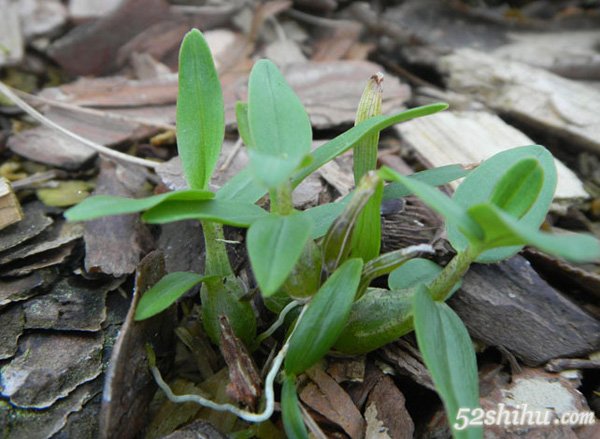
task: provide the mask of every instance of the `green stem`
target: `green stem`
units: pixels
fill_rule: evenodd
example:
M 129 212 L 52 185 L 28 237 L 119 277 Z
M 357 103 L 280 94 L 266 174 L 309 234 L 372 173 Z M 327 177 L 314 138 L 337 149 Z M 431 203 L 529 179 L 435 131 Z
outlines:
M 292 194 L 292 189 L 290 181 L 286 182 L 276 189 L 270 192 L 271 206 L 271 211 L 278 214 L 283 215 L 287 215 L 291 214 L 294 210 Z
M 461 279 L 468 270 L 470 266 L 480 254 L 479 250 L 472 247 L 468 247 L 465 251 L 458 253 L 446 266 L 443 270 L 428 287 L 433 299 L 441 302 L 447 299 L 452 289 Z
M 206 255 L 205 264 L 205 273 L 207 274 L 225 277 L 233 274 L 224 241 L 223 226 L 218 223 L 206 221 L 201 222 L 203 230 L 205 242 Z

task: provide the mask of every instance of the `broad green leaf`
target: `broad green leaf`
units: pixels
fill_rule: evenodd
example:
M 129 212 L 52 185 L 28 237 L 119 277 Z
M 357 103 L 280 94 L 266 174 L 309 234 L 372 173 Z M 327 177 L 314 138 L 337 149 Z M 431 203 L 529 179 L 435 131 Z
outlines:
M 163 311 L 168 308 L 184 294 L 199 283 L 204 281 L 208 277 L 189 272 L 174 272 L 166 275 L 151 288 L 144 293 L 137 306 L 135 314 L 135 320 L 143 320 L 153 316 Z
M 536 145 L 514 148 L 497 154 L 486 160 L 476 169 L 469 174 L 456 190 L 453 196 L 453 200 L 465 209 L 478 204 L 490 202 L 497 185 L 507 171 L 524 158 L 535 158 L 543 169 L 544 181 L 534 205 L 517 221 L 536 230 L 543 222 L 553 198 L 557 182 L 556 168 L 553 156 L 544 147 Z M 511 257 L 520 250 L 521 246 L 508 246 L 504 248 L 497 248 L 483 253 L 477 258 L 477 262 L 485 263 L 496 262 Z M 454 224 L 447 224 L 448 239 L 457 251 L 464 251 L 468 244 L 468 240 Z
M 238 101 L 235 108 L 238 132 L 244 143 L 247 147 L 253 147 L 254 143 L 251 135 L 248 118 L 248 104 L 244 102 Z
M 497 183 L 492 193 L 490 201 L 504 211 L 516 218 L 520 218 L 531 208 L 538 196 L 543 184 L 544 175 L 543 170 L 538 161 L 534 158 L 527 158 L 519 161 L 508 170 Z
M 447 108 L 447 104 L 438 103 L 416 108 L 390 116 L 376 116 L 354 127 L 318 148 L 309 155 L 311 159 L 306 166 L 297 171 L 292 178 L 293 187 L 297 187 L 303 180 L 329 161 L 352 148 L 355 144 L 365 137 L 395 124 L 438 112 Z M 240 200 L 248 202 L 256 202 L 268 192 L 258 182 L 253 179 L 250 170 L 246 168 L 226 183 L 217 193 L 217 199 Z M 414 174 L 414 176 L 423 174 L 423 178 L 431 176 L 432 181 L 426 181 L 433 185 L 438 180 L 440 185 L 461 177 L 469 172 L 456 165 L 425 171 Z M 384 189 L 384 199 L 389 199 L 388 191 Z M 391 198 L 405 196 L 392 194 Z
M 310 153 L 312 141 L 312 131 L 311 124 L 305 109 L 299 99 L 275 65 L 269 60 L 260 60 L 254 66 L 249 77 L 248 104 L 248 118 L 250 133 L 253 143 L 252 148 L 261 154 L 250 157 L 253 162 L 257 177 L 272 188 L 278 185 L 290 177 L 295 168 L 301 164 L 305 156 Z M 269 171 L 260 172 L 261 163 L 267 155 L 286 163 L 287 174 L 279 172 L 274 176 L 269 175 Z M 268 168 L 274 172 L 273 167 Z
M 277 156 L 255 150 L 249 149 L 248 153 L 250 158 L 249 169 L 255 180 L 259 181 L 261 185 L 267 188 L 276 188 L 287 181 L 298 167 L 303 158 L 303 156 L 297 160 L 293 160 L 283 156 Z
M 442 186 L 460 178 L 462 178 L 469 174 L 470 170 L 465 169 L 460 165 L 449 165 L 421 171 L 408 176 L 408 177 L 433 186 Z M 411 191 L 400 183 L 398 182 L 393 182 L 385 186 L 383 198 L 385 200 L 401 198 L 411 195 Z
M 468 213 L 476 221 L 482 225 L 486 238 L 486 245 L 495 246 L 518 245 L 520 249 L 524 244 L 529 244 L 549 254 L 574 262 L 579 263 L 600 261 L 600 242 L 595 237 L 585 234 L 578 234 L 558 235 L 541 232 L 537 229 L 525 224 L 490 204 L 480 204 L 469 209 Z
M 312 238 L 315 239 L 319 238 L 326 234 L 331 225 L 335 220 L 344 210 L 351 197 L 347 197 L 337 202 L 319 205 L 308 209 L 302 212 L 302 214 L 309 216 L 315 225 L 312 232 Z
M 264 297 L 269 296 L 277 292 L 291 272 L 301 255 L 307 241 L 310 237 L 312 227 L 312 223 L 308 217 L 297 213 L 291 215 L 283 216 L 271 214 L 253 223 L 247 234 L 247 247 L 252 269 Z
M 395 290 L 410 288 L 415 287 L 419 284 L 428 284 L 439 275 L 443 268 L 431 260 L 420 258 L 416 258 L 408 261 L 390 273 L 388 280 L 388 285 L 390 289 Z
M 256 317 L 251 304 L 247 297 L 247 290 L 239 279 L 232 275 L 219 280 L 206 280 L 203 284 L 200 293 L 202 304 L 201 310 L 203 327 L 206 333 L 215 344 L 220 344 L 220 331 L 219 318 L 223 315 L 227 317 L 234 332 L 247 346 L 251 346 L 256 336 Z
M 267 216 L 269 214 L 257 205 L 239 202 L 216 200 L 208 200 L 206 201 L 167 201 L 145 212 L 141 217 L 145 222 L 153 224 L 160 224 L 189 219 L 206 220 L 238 227 L 247 227 L 256 221 Z
M 353 304 L 349 317 L 340 335 L 333 346 L 337 350 L 349 354 L 360 354 L 367 353 L 394 341 L 413 330 L 412 313 L 412 302 L 413 290 L 402 290 L 392 291 L 370 287 L 363 296 Z
M 286 374 L 284 376 L 281 397 L 281 410 L 285 433 L 289 439 L 307 439 L 309 438 L 307 430 L 305 426 L 299 404 L 294 377 Z
M 287 373 L 298 374 L 309 368 L 322 358 L 329 350 L 338 338 L 348 318 L 359 282 L 363 264 L 360 259 L 350 259 L 340 266 L 326 281 L 312 299 L 304 315 L 297 325 L 289 341 L 289 349 L 285 361 L 285 369 Z
M 368 172 L 376 169 L 379 137 L 379 131 L 376 132 L 364 138 L 354 147 L 353 156 L 353 168 L 355 185 Z M 354 125 L 356 125 L 374 116 L 381 114 L 382 100 L 382 89 L 383 75 L 379 73 L 374 75 L 369 79 L 361 97 L 358 107 Z
M 191 201 L 196 201 L 209 200 L 215 197 L 212 192 L 200 190 L 184 190 L 182 191 L 170 192 L 139 199 L 132 199 L 118 196 L 100 195 L 89 197 L 76 206 L 66 211 L 63 215 L 70 221 L 86 221 L 106 216 L 127 214 L 134 213 L 150 209 L 163 203 L 170 200 Z
M 380 212 L 383 193 L 383 181 L 380 181 L 377 185 L 374 192 L 360 213 L 358 217 L 352 233 L 351 242 L 351 257 L 357 257 L 362 258 L 365 263 L 379 256 L 381 245 L 381 221 Z
M 461 320 L 448 305 L 432 300 L 426 287 L 422 285 L 417 290 L 414 297 L 414 324 L 417 341 L 425 364 L 430 372 L 437 391 L 443 401 L 451 428 L 455 439 L 474 439 L 483 437 L 482 427 L 472 427 L 462 430 L 454 428 L 459 408 L 468 408 L 473 409 L 479 407 L 479 396 L 477 362 L 473 346 L 467 330 Z
M 319 288 L 321 280 L 322 257 L 319 246 L 311 239 L 308 239 L 300 257 L 282 286 L 282 290 L 288 295 L 294 298 L 304 298 L 314 295 Z
M 176 117 L 178 150 L 186 179 L 190 187 L 194 189 L 206 189 L 209 183 L 220 153 L 224 137 L 224 130 L 225 126 L 223 97 L 221 87 L 210 50 L 202 34 L 196 28 L 187 33 L 182 43 L 179 56 L 179 85 Z
M 402 122 L 436 113 L 449 107 L 444 103 L 436 103 L 429 105 L 418 107 L 389 116 L 382 115 L 373 117 L 365 121 L 345 132 L 314 150 L 311 154 L 313 160 L 309 164 L 298 171 L 294 176 L 292 182 L 294 187 L 300 184 L 302 180 L 313 173 L 325 164 L 341 154 L 347 151 L 367 136 L 371 135 L 395 124 Z
M 445 218 L 447 222 L 454 225 L 473 242 L 478 242 L 482 237 L 482 230 L 467 214 L 465 209 L 434 187 L 416 180 L 403 176 L 389 168 L 383 167 L 378 171 L 380 176 L 385 179 L 400 182 L 409 190 L 417 196 L 432 209 L 437 212 Z
M 249 168 L 245 168 L 238 173 L 226 182 L 216 193 L 215 197 L 220 200 L 229 201 L 239 201 L 247 203 L 255 203 L 266 194 L 265 188 L 256 181 Z

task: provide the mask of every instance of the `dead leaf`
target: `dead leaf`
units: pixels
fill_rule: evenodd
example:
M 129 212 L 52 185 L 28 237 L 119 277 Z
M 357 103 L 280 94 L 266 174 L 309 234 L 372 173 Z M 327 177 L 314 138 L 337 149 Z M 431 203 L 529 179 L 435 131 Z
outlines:
M 300 393 L 300 399 L 309 407 L 327 418 L 333 423 L 341 427 L 351 438 L 356 439 L 364 437 L 365 424 L 361 414 L 348 395 L 339 384 L 327 374 L 316 367 L 314 367 L 307 372 L 312 381 Z
M 414 430 L 414 424 L 410 415 L 406 409 L 405 404 L 405 397 L 396 386 L 393 380 L 388 376 L 384 375 L 370 393 L 365 409 L 366 431 L 365 435 L 367 438 L 380 439 L 409 439 L 413 438 Z

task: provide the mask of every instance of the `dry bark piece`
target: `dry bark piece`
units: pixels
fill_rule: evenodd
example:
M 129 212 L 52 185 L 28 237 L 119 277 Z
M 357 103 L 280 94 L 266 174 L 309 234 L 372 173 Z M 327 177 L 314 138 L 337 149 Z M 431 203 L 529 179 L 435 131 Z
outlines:
M 358 356 L 360 357 L 344 358 L 332 358 L 329 362 L 327 369 L 327 373 L 338 383 L 348 382 L 359 383 L 363 382 L 365 378 L 366 368 L 366 356 Z
M 141 256 L 146 252 L 149 245 L 150 238 L 146 227 L 142 224 L 138 214 L 132 214 L 100 218 L 92 221 L 84 222 L 84 239 L 86 248 L 85 265 L 86 271 L 93 273 L 99 272 L 116 276 L 132 273 L 136 268 Z M 105 194 L 136 198 L 142 196 L 144 191 L 145 175 L 137 168 L 120 165 L 107 160 L 102 160 L 96 189 L 94 194 Z
M 57 33 L 67 20 L 67 10 L 60 0 L 28 0 L 19 2 L 19 12 L 23 34 L 28 41 L 37 36 L 46 36 Z
M 0 391 L 3 397 L 8 398 L 12 404 L 18 407 L 43 409 L 51 406 L 58 400 L 68 395 L 79 386 L 99 376 L 102 371 L 102 360 L 103 338 L 101 334 L 86 335 L 72 334 L 29 334 L 22 337 L 19 342 L 19 352 L 10 362 L 1 368 L 2 378 L 0 385 Z
M 11 136 L 8 140 L 8 147 L 15 153 L 30 160 L 71 170 L 78 169 L 90 162 L 96 156 L 96 152 L 92 149 L 47 127 L 40 126 L 20 132 Z
M 0 309 L 13 302 L 25 300 L 42 292 L 44 288 L 53 283 L 57 276 L 56 270 L 51 269 L 45 270 L 38 270 L 24 277 L 14 279 L 0 280 Z
M 168 435 L 165 436 L 161 439 L 226 439 L 227 436 L 218 431 L 213 425 L 206 421 L 202 420 L 198 420 Z
M 383 376 L 371 392 L 368 399 L 364 413 L 366 425 L 365 437 L 381 439 L 409 439 L 413 438 L 414 426 L 412 419 L 405 406 L 406 401 L 404 396 L 396 386 L 393 380 L 387 376 Z
M 69 14 L 71 19 L 77 21 L 88 19 L 101 17 L 110 13 L 116 9 L 124 0 L 69 0 Z
M 4 251 L 24 242 L 38 235 L 53 223 L 52 219 L 46 216 L 40 205 L 36 203 L 32 203 L 23 206 L 24 215 L 24 219 L 17 223 L 4 229 L 0 235 L 0 251 Z
M 477 163 L 505 150 L 519 146 L 535 144 L 535 142 L 515 128 L 509 125 L 497 116 L 486 112 L 474 111 L 448 112 L 449 111 L 418 119 L 398 125 L 396 129 L 405 143 L 416 150 L 426 164 L 431 167 L 436 167 L 458 163 L 462 164 Z M 558 184 L 554 199 L 561 200 L 569 200 L 590 197 L 583 186 L 583 182 L 559 160 L 555 160 L 558 176 Z
M 576 413 L 589 412 L 590 410 L 584 397 L 576 388 L 580 385 L 579 380 L 569 380 L 559 375 L 547 373 L 539 369 L 525 369 L 521 374 L 513 375 L 511 384 L 500 385 L 493 391 L 481 400 L 481 405 L 484 410 L 499 410 L 499 404 L 504 404 L 507 411 L 517 410 L 525 405 L 527 411 L 544 413 L 548 411 L 552 413 L 551 419 L 556 419 L 564 413 Z M 490 437 L 517 438 L 535 439 L 550 438 L 560 439 L 565 438 L 578 438 L 573 429 L 578 427 L 560 426 L 551 424 L 550 426 L 504 425 L 487 426 L 485 436 Z
M 204 267 L 204 244 L 202 230 L 199 221 L 192 220 L 174 222 L 161 225 L 161 233 L 157 243 L 157 248 L 164 252 L 166 271 L 169 272 L 184 271 L 198 273 L 203 273 Z
M 22 220 L 23 218 L 23 213 L 19 201 L 15 195 L 9 182 L 4 178 L 0 176 L 0 230 L 5 228 Z
M 230 382 L 227 387 L 227 394 L 234 400 L 242 403 L 248 407 L 253 411 L 262 393 L 262 380 L 251 356 L 241 340 L 235 335 L 226 316 L 219 316 L 219 323 L 221 331 L 220 342 L 219 346 L 225 362 L 229 370 L 229 378 Z
M 51 227 L 32 239 L 18 246 L 12 248 L 8 251 L 0 252 L 0 265 L 4 265 L 16 260 L 25 258 L 51 250 L 56 249 L 79 239 L 83 236 L 83 225 L 63 222 L 57 222 Z
M 600 369 L 600 359 L 577 359 L 575 358 L 571 359 L 566 358 L 562 359 L 554 359 L 549 361 L 545 366 L 545 371 L 555 373 L 560 372 L 565 370 L 580 369 Z
M 446 77 L 447 85 L 451 90 L 469 95 L 484 102 L 488 107 L 528 125 L 555 135 L 573 144 L 596 152 L 600 151 L 600 122 L 597 115 L 600 110 L 600 91 L 575 81 L 560 77 L 547 71 L 514 61 L 509 61 L 489 54 L 463 48 L 439 59 L 436 66 Z
M 48 410 L 31 410 L 21 409 L 11 406 L 7 401 L 0 401 L 0 423 L 3 427 L 3 434 L 15 439 L 47 438 L 51 437 L 65 427 L 69 421 L 70 415 L 80 411 L 86 404 L 91 399 L 98 394 L 98 389 L 101 384 L 101 380 L 97 379 L 92 382 L 81 385 L 65 398 L 59 400 Z M 78 435 L 73 437 L 86 437 Z
M 20 260 L 15 261 L 5 265 L 0 268 L 0 276 L 13 276 L 15 277 L 27 275 L 37 270 L 54 266 L 59 265 L 66 261 L 69 256 L 73 253 L 76 243 L 70 242 L 60 247 L 45 252 L 38 255 L 34 255 Z
M 0 338 L 0 360 L 4 360 L 13 357 L 17 351 L 19 338 L 22 334 L 24 327 L 24 315 L 21 305 L 18 304 L 13 306 L 5 308 L 0 311 L 0 326 L 2 329 L 2 335 Z
M 30 329 L 45 329 L 83 331 L 99 331 L 106 318 L 105 300 L 108 292 L 118 287 L 126 279 L 113 279 L 106 282 L 90 281 L 80 278 L 72 277 L 60 281 L 47 293 L 28 300 L 23 306 L 25 314 L 25 328 Z
M 531 267 L 527 260 L 520 256 L 516 256 L 506 261 L 491 265 L 474 264 L 464 278 L 462 288 L 450 299 L 449 303 L 465 323 L 471 335 L 489 345 L 504 347 L 528 365 L 536 365 L 558 357 L 585 355 L 600 348 L 600 323 L 547 284 Z
M 98 75 L 105 74 L 116 68 L 116 54 L 123 44 L 150 26 L 162 20 L 169 12 L 169 4 L 163 0 L 125 0 L 119 7 L 104 17 L 92 23 L 79 26 L 52 44 L 48 54 L 72 75 Z
M 545 33 L 538 32 L 534 33 L 509 33 L 508 37 L 510 42 L 496 49 L 492 53 L 506 59 L 521 62 L 545 69 L 562 76 L 574 79 L 600 79 L 600 55 L 597 50 L 600 39 L 600 33 L 596 30 L 584 30 L 582 31 L 568 31 Z
M 316 367 L 315 367 L 306 372 L 312 380 L 300 393 L 300 399 L 308 406 L 325 417 L 331 422 L 339 426 L 353 439 L 363 437 L 365 424 L 362 416 L 350 397 L 338 383 L 330 376 Z
M 435 387 L 430 374 L 423 362 L 420 352 L 413 346 L 405 340 L 398 340 L 397 342 L 389 344 L 383 347 L 381 351 L 382 355 L 387 361 L 399 374 L 410 377 L 414 381 L 426 388 L 435 391 Z
M 2 41 L 3 50 L 0 50 L 0 66 L 12 65 L 17 64 L 21 61 L 24 55 L 24 41 L 20 25 L 18 9 L 19 9 L 19 3 L 9 0 L 0 0 L 0 10 L 3 12 L 0 15 L 0 41 Z
M 114 346 L 106 375 L 100 419 L 100 438 L 110 438 L 117 437 L 125 439 L 137 436 L 146 422 L 146 412 L 156 388 L 154 381 L 149 371 L 146 353 L 146 343 L 152 343 L 159 360 L 173 348 L 173 328 L 175 321 L 175 314 L 173 308 L 154 317 L 140 322 L 133 320 L 139 297 L 165 275 L 163 255 L 156 251 L 149 254 L 141 261 L 136 273 L 134 293 L 128 313 Z

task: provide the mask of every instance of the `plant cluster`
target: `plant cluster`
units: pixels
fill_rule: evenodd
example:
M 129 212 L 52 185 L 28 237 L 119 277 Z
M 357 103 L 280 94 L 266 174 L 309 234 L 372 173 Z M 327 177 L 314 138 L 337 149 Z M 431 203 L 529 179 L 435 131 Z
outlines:
M 200 31 L 194 30 L 187 34 L 181 46 L 177 111 L 177 143 L 189 189 L 134 200 L 109 196 L 92 196 L 64 214 L 71 221 L 89 220 L 102 216 L 143 212 L 142 219 L 152 225 L 192 218 L 201 221 L 206 247 L 205 275 L 182 272 L 168 274 L 141 298 L 135 318 L 141 320 L 163 311 L 194 286 L 201 284 L 202 322 L 213 343 L 220 343 L 219 316 L 227 316 L 236 335 L 252 350 L 276 329 L 290 309 L 300 309 L 266 380 L 266 400 L 262 414 L 252 414 L 231 405 L 218 405 L 202 400 L 190 398 L 220 410 L 229 410 L 250 421 L 265 421 L 273 412 L 272 384 L 283 363 L 281 405 L 284 426 L 289 438 L 308 437 L 299 406 L 295 383 L 297 377 L 324 357 L 330 349 L 352 354 L 369 352 L 414 330 L 420 350 L 453 425 L 459 408 L 476 408 L 479 403 L 476 357 L 467 330 L 459 318 L 444 302 L 459 286 L 462 277 L 473 262 L 493 263 L 510 257 L 528 244 L 547 252 L 572 261 L 600 260 L 600 243 L 588 235 L 555 236 L 539 231 L 553 197 L 557 179 L 553 156 L 544 148 L 536 145 L 517 148 L 495 155 L 470 172 L 456 165 L 403 176 L 386 167 L 375 171 L 379 131 L 389 126 L 446 109 L 446 104 L 434 104 L 387 116 L 381 115 L 380 77 L 371 78 L 360 102 L 356 126 L 311 152 L 312 134 L 310 121 L 302 104 L 275 65 L 266 59 L 255 63 L 249 78 L 248 101 L 236 104 L 238 130 L 249 152 L 250 165 L 214 193 L 208 187 L 219 156 L 225 128 L 223 97 L 211 53 Z M 458 253 L 445 268 L 419 256 L 432 250 L 427 244 L 381 254 L 380 206 L 383 200 L 401 197 L 414 194 L 446 220 L 449 241 Z M 302 211 L 294 209 L 293 190 L 307 177 L 329 161 L 354 147 L 355 190 L 343 200 Z M 269 309 L 280 315 L 274 326 L 257 338 L 255 316 L 244 285 L 232 270 L 223 238 L 223 225 L 248 228 L 246 239 L 247 253 L 261 295 Z M 435 187 L 463 177 L 463 181 L 451 199 Z M 481 429 L 453 430 L 455 437 L 481 437 Z M 373 280 L 388 274 L 388 289 L 370 287 Z M 187 400 L 171 393 L 159 374 L 154 374 L 173 400 Z M 269 212 L 255 203 L 268 193 Z

